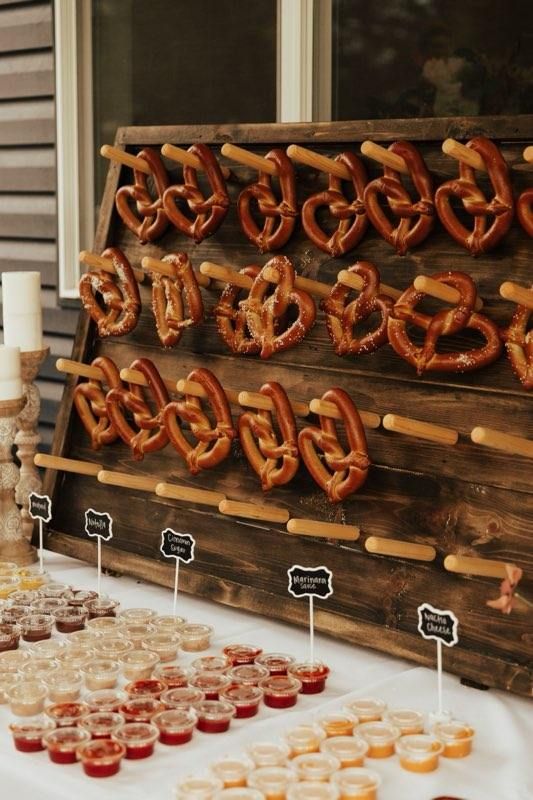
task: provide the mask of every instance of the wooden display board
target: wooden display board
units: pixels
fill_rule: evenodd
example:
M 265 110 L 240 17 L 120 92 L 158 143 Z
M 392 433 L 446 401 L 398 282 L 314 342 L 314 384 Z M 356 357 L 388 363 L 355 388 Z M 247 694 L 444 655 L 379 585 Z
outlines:
M 331 505 L 302 466 L 291 484 L 264 496 L 258 481 L 236 443 L 231 457 L 218 467 L 193 478 L 172 446 L 135 463 L 127 447 L 118 442 L 95 454 L 71 404 L 76 378 L 69 377 L 58 418 L 53 453 L 101 463 L 107 468 L 224 492 L 228 498 L 285 507 L 292 516 L 361 526 L 361 539 L 352 543 L 288 535 L 285 527 L 220 515 L 215 508 L 175 502 L 146 493 L 103 486 L 96 479 L 58 472 L 47 473 L 45 491 L 53 497 L 54 513 L 47 541 L 49 548 L 93 562 L 96 548 L 83 534 L 85 508 L 109 511 L 115 523 L 112 546 L 104 548 L 104 566 L 171 586 L 174 568 L 163 561 L 159 549 L 161 531 L 169 526 L 196 536 L 196 562 L 182 571 L 183 590 L 294 623 L 306 622 L 307 605 L 288 598 L 286 569 L 293 564 L 327 565 L 334 573 L 334 595 L 316 609 L 317 628 L 337 637 L 429 665 L 434 663 L 435 647 L 417 634 L 417 605 L 427 601 L 455 612 L 460 622 L 458 645 L 445 653 L 444 668 L 474 681 L 531 696 L 533 689 L 533 627 L 530 616 L 514 612 L 509 618 L 485 607 L 486 600 L 498 596 L 499 581 L 451 574 L 442 567 L 446 554 L 461 554 L 514 562 L 533 575 L 533 485 L 531 460 L 472 444 L 468 434 L 478 424 L 533 438 L 532 394 L 523 390 L 505 357 L 486 369 L 465 375 L 433 373 L 420 377 L 387 346 L 370 356 L 340 358 L 334 352 L 320 311 L 313 331 L 296 347 L 267 360 L 233 356 L 218 335 L 210 311 L 219 293 L 202 290 L 207 312 L 204 324 L 187 330 L 177 348 L 163 351 L 155 333 L 148 281 L 140 287 L 144 310 L 137 329 L 127 337 L 100 340 L 85 313 L 81 313 L 72 358 L 89 362 L 97 355 L 110 355 L 121 369 L 141 355 L 153 359 L 163 376 L 178 379 L 200 364 L 214 371 L 225 388 L 257 390 L 266 379 L 278 379 L 292 399 L 310 400 L 334 385 L 346 389 L 360 408 L 383 414 L 395 413 L 449 426 L 461 433 L 457 446 L 444 446 L 380 429 L 367 431 L 372 467 L 365 487 L 340 505 Z M 441 152 L 442 141 L 450 136 L 463 140 L 482 133 L 496 140 L 510 166 L 516 194 L 532 183 L 532 174 L 522 160 L 522 151 L 533 131 L 533 116 L 283 125 L 251 125 L 120 128 L 115 143 L 135 154 L 144 145 L 207 143 L 233 172 L 228 187 L 233 205 L 217 234 L 197 246 L 171 226 L 158 242 L 142 246 L 125 227 L 113 208 L 117 186 L 132 182 L 131 170 L 113 163 L 109 168 L 94 250 L 115 244 L 138 267 L 144 255 L 158 256 L 187 249 L 196 268 L 204 259 L 236 267 L 267 262 L 241 232 L 234 204 L 240 190 L 258 174 L 220 157 L 220 145 L 231 141 L 263 155 L 272 147 L 298 143 L 330 156 L 346 149 L 358 153 L 364 138 L 386 144 L 404 138 L 418 144 L 437 185 L 457 174 L 458 163 Z M 331 259 L 308 240 L 300 226 L 283 250 L 300 274 L 332 284 L 339 270 L 362 258 L 374 262 L 380 270 L 383 283 L 406 288 L 416 276 L 449 269 L 469 272 L 476 281 L 488 315 L 500 325 L 508 324 L 515 306 L 501 299 L 498 290 L 503 280 L 531 284 L 531 241 L 515 221 L 504 242 L 493 252 L 475 259 L 452 240 L 439 223 L 424 243 L 402 258 L 371 228 L 355 251 L 340 259 Z M 427 564 L 367 554 L 363 543 L 370 534 L 433 545 L 439 553 L 435 562 Z M 298 202 L 327 184 L 327 175 L 297 165 Z M 370 178 L 382 173 L 380 166 L 366 161 Z M 180 183 L 181 170 L 170 173 Z M 532 595 L 531 579 L 523 588 Z

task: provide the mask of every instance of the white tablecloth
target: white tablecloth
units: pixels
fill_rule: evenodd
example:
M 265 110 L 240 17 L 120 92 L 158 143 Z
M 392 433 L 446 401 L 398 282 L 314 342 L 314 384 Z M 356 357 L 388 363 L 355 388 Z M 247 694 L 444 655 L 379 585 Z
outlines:
M 435 672 L 366 649 L 354 647 L 318 634 L 316 638 L 316 652 L 332 669 L 326 692 L 317 696 L 301 696 L 294 711 L 275 711 L 263 707 L 256 719 L 234 721 L 229 732 L 222 735 L 195 734 L 191 743 L 180 747 L 157 746 L 155 756 L 143 761 L 124 761 L 119 775 L 106 780 L 85 778 L 80 765 L 52 765 L 46 753 L 24 754 L 14 750 L 7 726 L 11 716 L 7 706 L 0 706 L 0 799 L 5 800 L 100 800 L 110 798 L 126 798 L 133 800 L 169 800 L 178 778 L 205 770 L 212 760 L 221 755 L 240 752 L 252 740 L 275 738 L 297 722 L 307 720 L 326 708 L 339 708 L 352 696 L 372 694 L 381 697 L 392 707 L 411 707 L 427 712 L 434 710 L 436 699 Z M 533 800 L 533 705 L 531 701 L 493 690 L 485 692 L 461 686 L 457 677 L 444 676 L 445 707 L 474 726 L 477 732 L 474 752 L 469 758 L 457 760 L 441 759 L 441 765 L 435 773 L 418 775 L 402 771 L 396 758 L 369 762 L 383 777 L 379 800 L 427 800 L 444 794 L 467 800 Z M 308 656 L 308 636 L 304 630 L 183 594 L 179 599 L 179 613 L 193 621 L 207 622 L 215 626 L 215 635 L 210 652 L 216 653 L 227 643 L 240 641 L 261 645 L 265 650 L 289 652 L 302 659 Z M 163 613 L 172 613 L 172 591 L 124 577 L 103 576 L 102 590 L 121 601 L 123 607 L 152 607 Z M 53 553 L 46 553 L 46 566 L 55 579 L 83 588 L 95 587 L 96 575 L 94 568 Z M 194 657 L 184 654 L 179 659 L 186 664 Z

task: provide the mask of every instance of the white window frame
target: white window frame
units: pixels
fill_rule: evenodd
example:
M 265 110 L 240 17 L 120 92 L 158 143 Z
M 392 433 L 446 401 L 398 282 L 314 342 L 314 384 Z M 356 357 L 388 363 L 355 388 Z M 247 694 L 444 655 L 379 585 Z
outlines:
M 77 298 L 80 273 L 79 255 L 80 249 L 91 248 L 94 234 L 94 208 L 92 74 L 91 0 L 54 0 L 56 79 L 56 123 L 59 296 L 64 299 Z M 277 122 L 308 122 L 331 119 L 331 28 L 332 0 L 278 0 Z

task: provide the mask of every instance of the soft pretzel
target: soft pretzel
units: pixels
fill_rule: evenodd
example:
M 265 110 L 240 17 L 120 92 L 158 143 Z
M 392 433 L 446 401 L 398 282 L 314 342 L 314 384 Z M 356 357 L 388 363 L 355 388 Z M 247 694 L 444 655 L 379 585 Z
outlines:
M 502 333 L 508 358 L 516 375 L 526 390 L 533 390 L 533 329 L 528 331 L 528 326 L 533 314 L 533 310 L 523 306 L 517 306 L 509 326 Z
M 227 398 L 221 384 L 213 373 L 204 368 L 198 368 L 190 372 L 187 379 L 198 383 L 205 389 L 208 402 L 213 412 L 216 423 L 213 428 L 207 414 L 203 411 L 201 401 L 198 397 L 186 393 L 184 400 L 170 402 L 165 408 L 163 417 L 170 442 L 185 460 L 191 473 L 195 475 L 204 469 L 209 469 L 216 466 L 230 454 L 231 442 L 236 435 Z M 184 435 L 181 428 L 180 420 L 187 422 L 197 443 L 193 446 Z
M 244 355 L 250 355 L 260 353 L 260 344 L 249 333 L 246 317 L 246 300 L 239 301 L 241 288 L 232 284 L 227 284 L 222 292 L 219 301 L 213 310 L 219 334 L 232 352 Z M 238 271 L 255 280 L 260 271 L 260 266 L 252 265 Z
M 97 325 L 99 337 L 122 336 L 131 332 L 137 325 L 141 308 L 141 301 L 138 285 L 131 267 L 125 255 L 117 248 L 109 247 L 102 253 L 102 257 L 112 261 L 115 269 L 115 276 L 102 270 L 89 271 L 81 277 L 79 285 L 79 292 L 83 307 Z M 101 303 L 98 299 L 99 294 L 101 298 Z
M 435 218 L 432 178 L 421 155 L 411 142 L 399 141 L 389 145 L 388 150 L 404 159 L 409 170 L 409 175 L 420 199 L 414 202 L 401 181 L 400 173 L 388 166 L 384 166 L 384 174 L 368 184 L 364 193 L 364 202 L 368 216 L 372 224 L 385 240 L 394 247 L 399 255 L 404 255 L 408 250 L 417 246 L 424 241 L 434 226 Z M 380 204 L 380 194 L 385 197 L 391 213 L 399 219 L 395 228 Z
M 259 343 L 261 358 L 269 358 L 275 353 L 292 347 L 301 341 L 315 322 L 316 314 L 315 304 L 310 295 L 294 286 L 295 278 L 294 269 L 289 259 L 284 256 L 275 256 L 264 266 L 255 279 L 245 303 L 247 324 L 252 337 Z M 298 311 L 298 317 L 283 330 L 278 330 L 290 306 L 295 306 Z M 271 295 L 267 296 L 268 291 L 272 288 L 272 284 L 264 277 L 264 272 L 267 268 L 277 270 L 279 281 Z
M 388 323 L 388 331 L 389 341 L 395 352 L 414 367 L 419 375 L 427 371 L 455 372 L 460 373 L 479 369 L 494 362 L 501 354 L 502 346 L 497 326 L 485 316 L 474 311 L 477 294 L 476 286 L 470 276 L 462 272 L 443 272 L 430 276 L 435 280 L 457 289 L 461 296 L 459 303 L 455 306 L 440 311 L 433 316 L 416 311 L 416 307 L 426 294 L 410 286 L 398 299 L 391 312 Z M 485 340 L 485 344 L 468 351 L 442 353 L 436 350 L 440 336 L 450 336 L 458 333 L 464 329 L 477 330 Z M 420 346 L 416 345 L 409 335 L 408 326 L 415 326 L 426 331 L 424 343 Z
M 511 182 L 507 165 L 497 146 L 490 140 L 480 135 L 470 140 L 466 146 L 478 153 L 484 161 L 495 195 L 489 202 L 476 182 L 475 171 L 472 167 L 461 161 L 459 165 L 459 177 L 446 182 L 437 189 L 435 196 L 436 207 L 440 220 L 450 235 L 462 246 L 467 249 L 475 256 L 489 251 L 495 247 L 508 231 L 512 223 L 514 203 Z M 451 198 L 457 198 L 461 201 L 466 212 L 474 217 L 474 224 L 472 229 L 467 228 L 457 216 L 451 205 Z M 494 215 L 494 221 L 489 225 L 486 218 L 490 215 Z
M 387 327 L 389 315 L 393 305 L 392 299 L 384 294 L 379 294 L 380 276 L 376 267 L 369 262 L 357 262 L 348 270 L 363 277 L 363 289 L 356 299 L 348 302 L 350 288 L 338 282 L 333 286 L 329 296 L 322 301 L 321 306 L 326 315 L 326 324 L 329 335 L 338 356 L 371 353 L 386 344 L 388 340 Z M 381 321 L 378 327 L 357 339 L 354 329 L 357 324 L 366 320 L 375 312 L 381 313 Z
M 172 266 L 173 277 L 156 272 L 151 273 L 152 283 L 152 307 L 159 339 L 164 347 L 172 347 L 179 341 L 185 328 L 199 324 L 203 320 L 204 310 L 202 297 L 192 265 L 187 254 L 182 252 L 166 255 L 162 260 Z M 189 315 L 185 317 L 185 305 Z
M 73 402 L 79 416 L 80 420 L 90 437 L 93 449 L 98 450 L 104 445 L 110 444 L 118 438 L 118 433 L 108 416 L 106 405 L 106 394 L 109 389 L 119 388 L 123 386 L 118 369 L 112 360 L 107 357 L 101 356 L 96 358 L 91 362 L 91 366 L 100 369 L 104 376 L 104 381 L 107 386 L 108 390 L 103 390 L 103 383 L 96 379 L 92 378 L 87 381 L 76 386 L 73 395 Z
M 347 441 L 350 450 L 346 453 L 338 438 L 336 424 L 334 419 L 320 415 L 320 426 L 307 426 L 300 431 L 298 438 L 300 453 L 309 472 L 318 485 L 326 492 L 330 502 L 335 503 L 343 500 L 362 486 L 366 480 L 370 464 L 365 433 L 362 422 L 356 407 L 348 394 L 340 388 L 331 388 L 322 397 L 322 401 L 334 404 L 340 413 L 345 428 Z
M 148 175 L 134 168 L 134 184 L 120 187 L 115 195 L 115 203 L 117 211 L 124 223 L 139 239 L 142 244 L 156 240 L 164 233 L 168 225 L 168 219 L 163 207 L 163 195 L 169 184 L 168 175 L 160 157 L 156 151 L 150 148 L 145 148 L 138 153 L 138 157 L 147 162 L 150 168 L 153 181 L 155 198 L 151 194 L 148 185 Z M 133 200 L 136 205 L 137 215 L 130 204 Z
M 207 145 L 200 143 L 189 147 L 188 152 L 195 156 L 201 161 L 203 169 L 211 188 L 211 195 L 205 198 L 200 188 L 196 169 L 187 165 L 183 167 L 184 183 L 171 186 L 165 190 L 163 197 L 163 207 L 168 218 L 178 229 L 197 243 L 216 232 L 222 223 L 227 213 L 230 203 L 226 186 L 219 163 Z M 176 203 L 177 200 L 185 201 L 190 211 L 194 215 L 192 219 L 186 216 Z
M 518 218 L 523 228 L 530 237 L 533 237 L 533 187 L 532 187 L 525 190 L 519 197 L 516 204 L 516 209 Z
M 154 406 L 153 411 L 143 395 L 143 387 L 130 383 L 128 387 L 110 389 L 106 397 L 106 408 L 109 419 L 120 437 L 131 449 L 135 460 L 142 460 L 145 454 L 164 448 L 168 442 L 168 436 L 163 421 L 163 412 L 169 401 L 169 395 L 161 377 L 153 362 L 145 358 L 138 358 L 131 364 L 130 369 L 140 371 L 147 380 L 149 394 Z M 132 414 L 136 429 L 131 426 L 125 415 L 126 410 Z
M 255 244 L 261 253 L 278 250 L 284 246 L 291 236 L 295 226 L 298 213 L 294 165 L 283 149 L 273 149 L 264 156 L 276 165 L 281 196 L 279 203 L 273 191 L 271 176 L 265 172 L 261 172 L 257 181 L 246 187 L 239 195 L 237 207 L 238 214 L 243 231 L 249 240 Z M 259 211 L 265 218 L 262 229 L 259 228 L 253 216 L 251 208 L 254 199 L 257 203 Z
M 238 428 L 241 445 L 250 464 L 261 480 L 262 489 L 266 491 L 289 482 L 296 474 L 299 464 L 299 454 L 297 444 L 297 427 L 292 407 L 285 391 L 278 382 L 268 382 L 261 387 L 260 393 L 272 400 L 279 429 L 281 441 L 279 441 L 273 422 L 272 413 L 268 410 L 259 409 L 246 411 L 239 417 Z
M 333 257 L 339 257 L 354 248 L 362 238 L 368 225 L 363 198 L 367 179 L 366 171 L 362 162 L 356 155 L 350 152 L 342 152 L 333 159 L 346 167 L 350 174 L 355 197 L 350 202 L 342 192 L 342 180 L 333 174 L 329 175 L 328 189 L 310 196 L 305 202 L 302 209 L 302 225 L 309 239 L 319 248 Z M 339 222 L 333 234 L 326 233 L 316 219 L 317 211 L 324 206 L 328 207 L 330 215 Z

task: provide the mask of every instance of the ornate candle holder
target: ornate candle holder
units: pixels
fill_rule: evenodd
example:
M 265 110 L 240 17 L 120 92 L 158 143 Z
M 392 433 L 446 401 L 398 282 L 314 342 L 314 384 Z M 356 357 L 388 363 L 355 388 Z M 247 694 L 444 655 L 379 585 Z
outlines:
M 17 418 L 25 404 L 25 399 L 0 401 L 0 559 L 12 561 L 20 565 L 24 565 L 34 562 L 37 557 L 36 551 L 24 534 L 22 523 L 21 513 L 15 501 L 15 489 L 19 481 L 19 469 L 14 462 L 12 450 L 17 428 Z
M 38 470 L 34 464 L 34 458 L 40 439 L 38 428 L 41 400 L 39 391 L 34 382 L 39 370 L 40 366 L 49 353 L 49 347 L 41 350 L 21 353 L 21 366 L 23 386 L 23 396 L 26 401 L 23 409 L 18 415 L 16 420 L 17 430 L 14 441 L 17 448 L 17 456 L 20 462 L 20 477 L 16 487 L 15 500 L 22 507 L 21 514 L 23 533 L 30 542 L 35 524 L 28 511 L 30 492 L 42 492 L 42 481 Z

